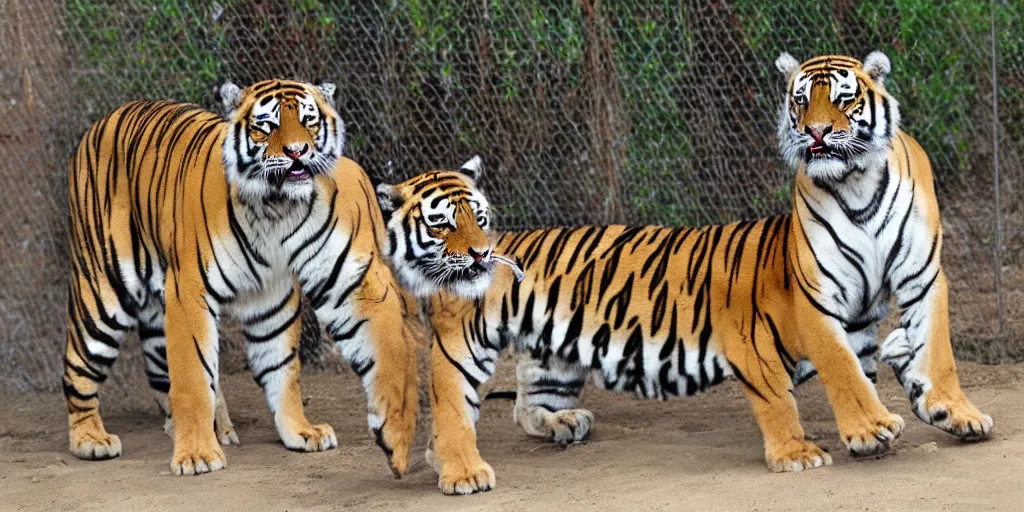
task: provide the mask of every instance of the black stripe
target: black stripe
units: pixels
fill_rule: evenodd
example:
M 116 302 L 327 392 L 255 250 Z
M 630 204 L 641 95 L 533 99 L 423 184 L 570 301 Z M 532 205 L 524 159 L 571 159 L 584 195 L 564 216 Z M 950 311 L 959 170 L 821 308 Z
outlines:
M 295 293 L 294 285 L 289 291 L 282 301 L 263 312 L 257 314 L 251 317 L 247 317 L 243 316 L 242 320 L 249 324 L 254 324 L 262 322 L 274 316 L 286 307 Z
M 362 319 L 353 326 L 353 327 L 346 331 L 342 332 L 331 332 L 332 339 L 337 343 L 353 338 L 361 327 L 363 325 L 368 322 L 368 319 Z
M 933 239 L 929 254 L 925 262 L 919 270 L 912 274 L 907 276 L 898 283 L 894 290 L 900 290 L 911 281 L 921 276 L 930 265 L 934 258 L 939 238 L 939 234 L 937 231 L 933 238 Z
M 301 307 L 298 307 L 289 319 L 272 331 L 264 335 L 255 335 L 247 330 L 243 330 L 243 333 L 248 343 L 263 343 L 274 339 L 283 333 L 295 323 L 301 316 Z
M 902 302 L 898 305 L 901 310 L 905 310 L 918 302 L 923 299 L 937 279 L 939 275 L 939 270 L 933 276 L 917 295 L 906 302 Z
M 439 347 L 442 353 L 445 357 L 463 376 L 473 389 L 475 389 L 479 386 L 480 382 L 466 371 L 461 364 L 460 364 L 452 358 L 446 349 L 439 336 L 435 335 L 435 342 Z
M 203 367 L 211 380 L 211 386 L 217 380 L 214 375 L 203 354 L 199 346 L 198 345 L 198 341 L 194 335 L 193 337 L 194 345 L 198 356 Z
M 263 379 L 265 377 L 269 374 L 278 370 L 288 365 L 291 361 L 295 359 L 298 353 L 296 350 L 292 350 L 288 356 L 278 363 L 259 372 L 253 379 L 259 384 L 261 388 L 265 386 Z
M 735 365 L 731 364 L 733 371 L 733 373 L 742 384 L 748 389 L 755 394 L 764 401 L 768 402 L 765 396 L 750 383 L 738 369 Z

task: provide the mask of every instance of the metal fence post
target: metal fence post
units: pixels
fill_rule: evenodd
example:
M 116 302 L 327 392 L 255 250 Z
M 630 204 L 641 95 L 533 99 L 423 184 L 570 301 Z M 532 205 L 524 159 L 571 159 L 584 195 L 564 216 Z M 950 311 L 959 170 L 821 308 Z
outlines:
M 995 19 L 995 0 L 991 0 L 990 5 L 991 64 L 992 99 L 993 118 L 992 122 L 993 132 L 992 136 L 993 144 L 993 182 L 995 221 L 994 263 L 998 324 L 999 333 L 1003 333 L 1005 324 L 1002 285 L 1002 247 L 1003 231 L 1000 192 L 999 148 L 1000 148 L 998 80 L 997 66 L 998 64 Z

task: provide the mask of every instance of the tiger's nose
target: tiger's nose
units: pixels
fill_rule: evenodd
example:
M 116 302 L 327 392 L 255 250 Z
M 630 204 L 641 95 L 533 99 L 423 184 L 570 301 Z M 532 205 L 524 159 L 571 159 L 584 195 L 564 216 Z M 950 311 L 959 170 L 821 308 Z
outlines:
M 309 145 L 306 143 L 302 143 L 300 144 L 291 144 L 283 146 L 283 150 L 286 155 L 294 160 L 297 160 L 307 153 L 309 149 Z
M 817 124 L 813 126 L 809 125 L 805 127 L 805 133 L 812 136 L 817 144 L 823 142 L 823 138 L 833 131 L 832 125 Z
M 478 250 L 473 248 L 469 248 L 468 253 L 473 259 L 477 263 L 481 262 L 484 258 L 489 253 L 489 249 Z

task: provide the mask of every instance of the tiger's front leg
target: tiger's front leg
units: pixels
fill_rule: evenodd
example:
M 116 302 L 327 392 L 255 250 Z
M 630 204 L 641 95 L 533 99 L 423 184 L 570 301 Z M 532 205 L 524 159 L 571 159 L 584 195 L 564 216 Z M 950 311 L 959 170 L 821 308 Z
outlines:
M 174 422 L 170 410 L 168 393 L 170 384 L 168 372 L 166 346 L 167 346 L 164 330 L 165 317 L 162 303 L 151 301 L 148 308 L 139 313 L 140 320 L 139 333 L 145 364 L 145 371 L 151 390 L 160 409 L 165 416 L 164 431 L 173 441 L 174 435 Z M 222 389 L 218 382 L 215 402 L 214 427 L 221 445 L 239 445 L 240 441 L 230 419 Z
M 901 435 L 905 423 L 899 415 L 891 414 L 879 400 L 873 385 L 862 369 L 857 356 L 846 337 L 846 333 L 837 319 L 820 314 L 802 295 L 798 295 L 794 318 L 800 318 L 800 334 L 804 353 L 817 369 L 835 415 L 842 441 L 854 456 L 863 456 L 881 454 L 889 450 L 892 442 Z
M 444 494 L 457 494 L 462 495 L 491 490 L 495 485 L 495 475 L 490 465 L 482 459 L 478 450 L 475 426 L 479 416 L 480 400 L 477 388 L 491 377 L 491 371 L 478 365 L 466 342 L 458 337 L 439 335 L 434 340 L 431 350 L 431 407 L 433 418 L 431 441 L 426 453 L 427 460 L 439 475 L 438 485 Z
M 725 354 L 750 403 L 756 421 L 763 437 L 765 461 L 772 472 L 794 472 L 831 465 L 833 460 L 830 455 L 807 438 L 800 422 L 796 401 L 792 393 L 793 381 L 786 372 L 780 353 L 765 346 L 753 351 L 745 339 L 742 343 L 724 343 Z M 757 334 L 749 343 L 763 343 L 767 340 L 773 340 L 774 331 L 763 324 L 759 324 Z M 743 340 L 743 334 L 725 332 L 722 337 L 734 341 Z
M 991 434 L 993 423 L 992 417 L 982 413 L 971 403 L 960 387 L 949 336 L 947 285 L 944 273 L 939 269 L 929 277 L 926 272 L 909 279 L 901 289 L 894 290 L 901 312 L 901 326 L 893 331 L 881 345 L 881 358 L 891 367 L 907 393 L 914 413 L 922 420 L 967 441 L 981 440 Z
M 517 357 L 517 394 L 513 420 L 521 426 L 528 435 L 549 439 L 559 445 L 578 443 L 588 438 L 594 421 L 594 415 L 588 410 L 578 408 L 580 395 L 584 384 L 586 372 L 581 365 L 569 366 L 554 358 L 545 365 L 525 351 Z
M 416 340 L 405 324 L 403 301 L 413 299 L 404 298 L 385 263 L 377 258 L 365 263 L 355 262 L 364 269 L 351 273 L 360 275 L 357 283 L 351 285 L 353 291 L 338 302 L 332 297 L 317 308 L 317 317 L 325 325 L 341 354 L 360 378 L 367 397 L 368 425 L 378 445 L 384 452 L 394 476 L 398 479 L 408 471 L 409 455 L 414 439 L 418 406 L 418 379 L 416 359 Z M 322 302 L 313 296 L 314 306 Z M 335 309 L 334 304 L 341 304 L 342 309 Z
M 199 276 L 183 276 L 178 279 L 172 271 L 167 274 L 166 299 L 166 329 L 168 366 L 170 382 L 169 397 L 169 408 L 174 421 L 174 450 L 170 465 L 172 473 L 178 475 L 196 475 L 221 469 L 226 466 L 226 459 L 214 431 L 214 413 L 218 371 L 218 339 L 216 319 L 215 303 L 206 297 L 206 290 Z
M 300 380 L 300 363 L 298 352 L 302 322 L 300 308 L 301 291 L 291 274 L 265 283 L 264 289 L 256 296 L 249 298 L 239 315 L 244 325 L 244 334 L 247 340 L 247 356 L 254 379 L 264 390 L 269 407 L 274 416 L 276 428 L 283 443 L 288 449 L 307 452 L 325 451 L 337 447 L 337 441 L 335 433 L 331 426 L 326 424 L 313 425 L 307 420 L 302 403 Z
M 222 445 L 239 445 L 241 444 L 236 431 L 230 418 L 222 388 L 218 382 L 215 400 L 214 424 L 214 428 L 217 437 Z M 166 435 L 174 440 L 174 422 L 170 412 L 168 399 L 166 394 L 161 395 L 158 393 L 157 398 L 158 405 L 165 415 L 165 420 L 163 428 Z

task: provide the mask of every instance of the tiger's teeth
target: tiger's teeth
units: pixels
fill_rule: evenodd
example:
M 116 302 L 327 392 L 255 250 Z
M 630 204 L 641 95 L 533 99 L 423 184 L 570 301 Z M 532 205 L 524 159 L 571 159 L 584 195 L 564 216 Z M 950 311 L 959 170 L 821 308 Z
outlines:
M 497 254 L 491 253 L 491 259 L 495 262 L 508 266 L 513 273 L 517 281 L 521 281 L 525 278 L 525 274 L 516 261 L 507 257 Z

